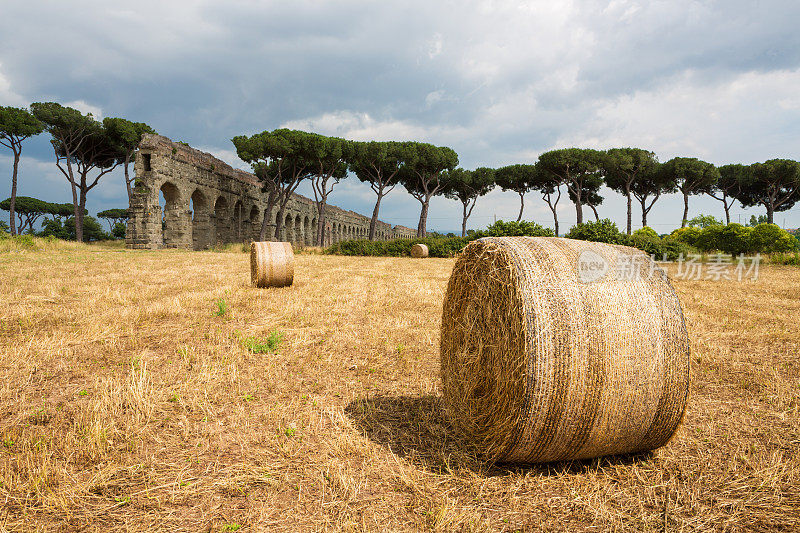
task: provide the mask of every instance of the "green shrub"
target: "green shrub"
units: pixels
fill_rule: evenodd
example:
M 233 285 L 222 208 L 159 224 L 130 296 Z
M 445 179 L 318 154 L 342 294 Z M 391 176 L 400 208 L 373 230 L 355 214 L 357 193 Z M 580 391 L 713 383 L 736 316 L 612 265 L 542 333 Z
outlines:
M 744 254 L 752 252 L 752 247 L 750 239 L 750 234 L 752 229 L 737 223 L 733 223 L 724 227 L 721 235 L 720 250 L 726 253 L 734 255 Z
M 450 238 L 444 237 L 434 237 L 410 239 L 399 239 L 384 241 L 354 240 L 344 241 L 334 244 L 325 250 L 325 253 L 330 254 L 354 256 L 386 256 L 393 257 L 410 256 L 411 247 L 415 244 L 419 243 L 427 245 L 429 249 L 429 256 L 442 258 L 453 257 L 463 249 L 475 236 L 465 238 L 457 237 Z
M 714 225 L 704 228 L 696 240 L 695 245 L 698 249 L 705 252 L 718 251 L 734 255 L 750 253 L 752 250 L 750 238 L 751 229 L 738 223 L 734 223 L 726 226 L 718 226 Z
M 656 231 L 649 227 L 645 226 L 633 232 L 633 236 L 647 237 L 661 239 Z
M 719 250 L 721 250 L 725 247 L 722 244 L 722 236 L 725 226 L 711 225 L 699 231 L 699 232 L 694 241 L 694 246 L 700 250 L 705 252 Z
M 700 236 L 702 229 L 695 227 L 685 227 L 674 230 L 669 236 L 673 239 L 682 242 L 691 246 L 695 246 L 698 238 Z
M 706 228 L 710 226 L 720 226 L 724 225 L 722 221 L 717 219 L 714 216 L 701 214 L 687 221 L 687 226 L 691 227 L 695 227 Z
M 523 221 L 516 221 L 506 222 L 499 220 L 491 225 L 484 231 L 476 232 L 480 237 L 489 236 L 493 237 L 510 236 L 533 236 L 531 237 L 544 236 L 551 237 L 555 236 L 552 229 L 546 228 L 535 222 Z
M 673 261 L 678 259 L 681 255 L 686 256 L 691 252 L 690 247 L 685 243 L 675 239 L 661 239 L 655 231 L 648 227 L 642 228 L 629 236 L 619 231 L 616 225 L 607 218 L 598 222 L 579 224 L 572 228 L 566 236 L 568 238 L 575 238 L 590 241 L 624 245 L 640 249 L 657 260 L 666 260 Z
M 685 243 L 670 238 L 662 239 L 656 235 L 655 237 L 646 233 L 642 234 L 635 233 L 630 236 L 623 235 L 624 242 L 619 243 L 640 249 L 657 260 L 662 260 L 673 261 L 678 260 L 681 255 L 685 257 L 692 252 L 691 248 Z
M 734 255 L 757 253 L 762 253 L 766 254 L 788 252 L 796 249 L 796 242 L 789 233 L 773 224 L 762 223 L 753 228 L 736 223 L 725 226 L 712 225 L 703 228 L 693 240 L 690 234 L 692 228 L 684 228 L 672 233 L 674 237 L 694 245 L 703 252 L 718 251 Z
M 629 240 L 627 235 L 620 232 L 615 223 L 608 219 L 604 219 L 596 222 L 581 223 L 571 228 L 569 232 L 564 236 L 568 238 L 597 242 L 602 242 L 614 244 L 628 244 Z
M 58 219 L 45 219 L 42 229 L 37 235 L 42 237 L 51 236 L 64 240 L 76 240 L 75 224 L 74 217 L 68 217 L 63 225 Z M 83 236 L 84 242 L 107 240 L 113 239 L 111 235 L 104 231 L 100 223 L 93 217 L 87 215 L 84 217 L 83 226 Z
M 780 253 L 789 252 L 797 249 L 797 240 L 787 232 L 774 224 L 762 223 L 754 227 L 750 232 L 750 248 L 753 252 L 764 253 Z
M 126 234 L 126 230 L 127 224 L 124 222 L 118 222 L 113 225 L 112 232 L 112 237 L 119 239 L 124 239 Z
M 58 219 L 45 219 L 42 226 L 42 230 L 37 234 L 42 237 L 51 237 L 63 240 L 70 240 L 70 236 L 67 230 Z

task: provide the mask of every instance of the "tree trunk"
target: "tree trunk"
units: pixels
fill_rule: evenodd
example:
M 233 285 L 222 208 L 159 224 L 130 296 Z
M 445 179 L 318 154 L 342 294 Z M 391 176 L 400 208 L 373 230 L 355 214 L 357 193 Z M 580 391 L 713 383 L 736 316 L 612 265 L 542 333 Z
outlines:
M 599 216 L 595 206 L 590 204 L 590 208 L 591 208 L 594 214 L 596 221 L 600 222 L 599 221 Z
M 581 188 L 576 185 L 575 190 L 576 191 L 575 196 L 575 201 L 577 221 L 576 223 L 579 224 L 583 223 L 582 203 L 581 192 Z
M 627 235 L 631 235 L 632 231 L 632 201 L 630 187 L 630 183 L 626 183 L 627 208 Z
M 17 235 L 15 216 L 15 203 L 17 191 L 17 186 L 18 168 L 20 157 L 20 152 L 16 149 L 14 149 L 14 158 L 12 174 L 12 187 L 10 201 L 10 227 L 11 235 Z
M 688 218 L 688 194 L 684 192 L 684 209 L 682 223 L 681 228 L 685 228 Z
M 462 237 L 466 237 L 466 228 L 468 216 L 469 216 L 467 212 L 467 203 L 461 203 L 463 204 L 463 208 L 462 229 Z
M 316 245 L 322 246 L 322 229 L 324 227 L 326 216 L 325 217 L 327 201 L 325 197 L 322 201 L 317 202 L 318 216 L 318 226 L 317 231 L 315 237 Z
M 79 208 L 76 214 L 75 222 L 76 226 L 76 240 L 79 242 L 83 242 L 83 224 L 85 208 L 86 197 L 86 193 L 84 189 L 80 189 L 80 193 Z
M 557 215 L 556 208 L 548 202 L 547 201 L 549 208 L 550 208 L 554 218 L 554 228 L 555 236 L 558 237 L 559 233 L 559 227 Z
M 428 211 L 429 203 L 430 199 L 426 198 L 422 203 L 422 207 L 417 232 L 417 237 L 422 238 L 426 237 L 426 223 Z
M 376 225 L 378 218 L 379 210 L 382 198 L 383 195 L 379 192 L 372 216 L 370 223 L 369 236 L 369 241 L 375 241 Z
M 281 203 L 279 207 L 278 213 L 276 221 L 275 231 L 274 238 L 277 241 L 281 241 L 281 232 L 283 228 L 283 224 L 285 211 L 285 204 Z
M 130 154 L 127 154 L 124 163 L 124 177 L 126 184 L 126 188 L 130 205 L 132 198 L 132 192 L 131 183 L 129 177 L 129 170 Z
M 646 203 L 646 199 L 644 200 L 639 200 L 641 205 L 642 213 L 642 223 L 643 227 L 647 227 L 647 214 Z
M 79 242 L 83 242 L 79 239 L 82 239 L 82 225 L 80 228 L 77 226 L 78 218 L 80 210 L 80 203 L 78 197 L 77 191 L 77 187 L 73 184 L 72 188 L 73 198 L 73 205 L 74 209 L 73 214 L 74 221 L 76 225 L 75 227 L 76 235 L 76 240 Z M 80 235 L 80 238 L 77 236 Z
M 772 224 L 773 224 L 774 216 L 774 208 L 771 202 L 766 205 L 767 211 L 767 223 Z
M 726 220 L 726 224 L 730 226 L 730 207 L 732 207 L 728 205 L 728 204 L 726 195 L 723 196 L 723 202 Z
M 266 241 L 267 237 L 267 231 L 270 224 L 271 218 L 271 214 L 275 204 L 276 199 L 277 191 L 271 190 L 268 195 L 266 212 L 265 212 L 259 236 L 259 240 L 262 242 Z M 273 235 L 271 239 L 275 240 L 275 235 Z
M 520 222 L 522 217 L 524 206 L 524 192 L 518 192 L 518 193 L 520 197 L 521 205 L 517 220 L 517 222 Z

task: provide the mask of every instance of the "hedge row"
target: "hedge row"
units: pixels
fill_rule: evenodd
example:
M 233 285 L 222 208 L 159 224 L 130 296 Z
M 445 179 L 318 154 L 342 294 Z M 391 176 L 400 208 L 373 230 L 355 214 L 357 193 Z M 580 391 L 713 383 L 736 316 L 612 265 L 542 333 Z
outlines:
M 429 256 L 442 258 L 453 257 L 457 254 L 470 242 L 478 238 L 490 236 L 554 236 L 553 231 L 534 222 L 508 222 L 498 221 L 483 231 L 472 232 L 466 237 L 448 237 L 442 236 L 408 239 L 400 239 L 385 241 L 353 240 L 339 242 L 326 249 L 325 253 L 331 254 L 357 256 L 409 256 L 411 247 L 415 244 L 420 243 L 427 245 L 429 250 Z
M 645 227 L 636 231 L 630 236 L 620 231 L 614 223 L 608 219 L 604 219 L 597 222 L 578 224 L 572 228 L 564 237 L 589 241 L 623 245 L 640 249 L 646 253 L 659 259 L 673 261 L 678 259 L 681 255 L 686 256 L 693 250 L 685 243 L 676 239 L 667 238 L 663 239 L 651 228 Z
M 763 223 L 751 228 L 735 223 L 727 225 L 712 225 L 705 228 L 687 227 L 675 230 L 668 238 L 683 242 L 704 252 L 718 251 L 734 255 L 759 253 L 766 254 L 786 253 L 797 250 L 799 246 L 798 240 L 792 235 L 774 224 Z
M 707 252 L 718 251 L 735 255 L 760 253 L 765 254 L 788 253 L 799 249 L 797 238 L 773 224 L 760 224 L 752 229 L 738 224 L 708 226 L 704 228 L 689 227 L 676 230 L 671 234 L 662 237 L 649 227 L 639 229 L 630 236 L 620 231 L 612 221 L 606 220 L 575 225 L 565 237 L 570 238 L 630 246 L 640 249 L 649 255 L 672 261 L 696 251 Z M 413 245 L 417 243 L 427 244 L 430 257 L 454 257 L 472 240 L 488 236 L 553 236 L 553 231 L 532 222 L 507 222 L 499 221 L 483 231 L 474 232 L 466 237 L 433 237 L 384 241 L 357 240 L 340 242 L 328 248 L 325 252 L 331 254 L 361 256 L 408 256 Z

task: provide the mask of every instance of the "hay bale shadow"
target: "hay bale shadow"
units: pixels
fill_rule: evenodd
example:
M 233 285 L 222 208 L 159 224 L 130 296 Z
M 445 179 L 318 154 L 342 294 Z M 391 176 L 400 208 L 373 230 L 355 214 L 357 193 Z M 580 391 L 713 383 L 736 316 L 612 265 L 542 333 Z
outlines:
M 419 397 L 405 396 L 396 397 L 382 396 L 354 400 L 345 409 L 345 413 L 367 438 L 422 468 L 438 474 L 452 473 L 465 470 L 484 477 L 529 473 L 547 475 L 584 473 L 611 465 L 633 465 L 651 460 L 653 452 L 602 457 L 594 459 L 527 465 L 493 463 L 484 459 L 476 448 L 466 441 L 453 427 L 445 410 L 441 397 L 427 395 Z

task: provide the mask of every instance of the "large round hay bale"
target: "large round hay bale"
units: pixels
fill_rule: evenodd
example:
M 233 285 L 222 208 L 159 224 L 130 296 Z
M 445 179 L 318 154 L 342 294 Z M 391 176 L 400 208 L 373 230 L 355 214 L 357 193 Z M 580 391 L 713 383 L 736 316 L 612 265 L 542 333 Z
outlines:
M 294 269 L 294 257 L 291 242 L 251 242 L 251 284 L 256 287 L 282 287 L 289 286 L 293 283 Z
M 664 272 L 639 250 L 621 246 L 559 238 L 502 237 L 478 239 L 466 247 L 454 266 L 444 301 L 441 335 L 441 370 L 445 403 L 456 426 L 462 429 L 488 459 L 504 462 L 542 462 L 585 458 L 650 450 L 666 444 L 682 420 L 688 392 L 689 345 L 680 303 Z
M 426 258 L 429 254 L 429 250 L 427 245 L 419 243 L 412 245 L 410 252 L 412 258 Z

